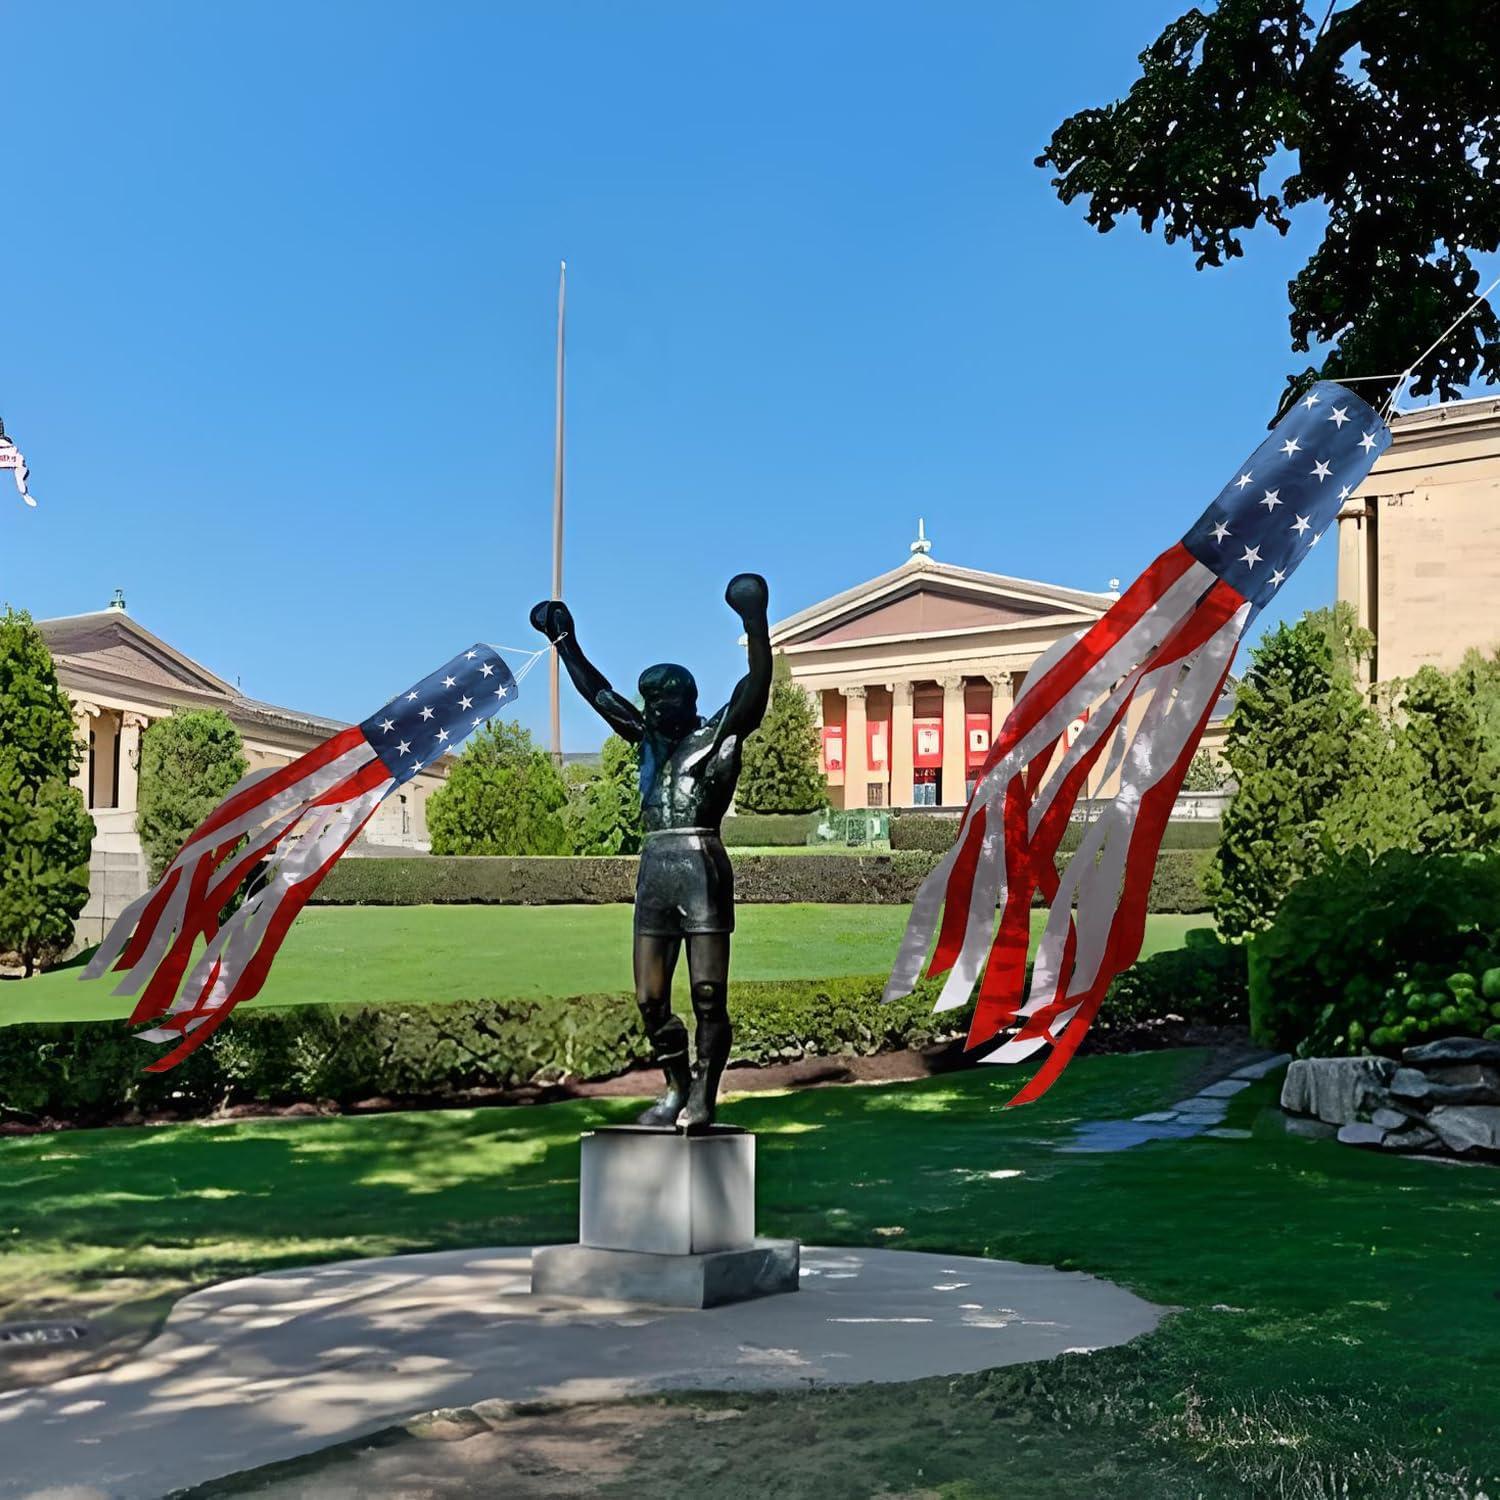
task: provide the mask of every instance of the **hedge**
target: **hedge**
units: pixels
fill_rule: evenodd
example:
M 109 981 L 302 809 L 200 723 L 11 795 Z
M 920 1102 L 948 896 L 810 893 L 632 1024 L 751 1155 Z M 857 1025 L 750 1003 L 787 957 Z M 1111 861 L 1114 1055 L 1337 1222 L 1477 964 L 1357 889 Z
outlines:
M 312 898 L 315 903 L 337 905 L 508 904 L 537 905 L 620 903 L 633 900 L 637 860 L 627 856 L 556 858 L 461 857 L 432 856 L 406 859 L 347 859 L 338 864 Z M 748 905 L 786 902 L 907 904 L 938 857 L 930 852 L 905 850 L 882 854 L 823 854 L 802 858 L 744 855 L 734 858 L 737 900 Z M 1209 909 L 1200 881 L 1209 854 L 1200 850 L 1165 850 L 1158 858 L 1148 906 L 1152 912 L 1199 913 Z
M 546 905 L 632 902 L 638 861 L 632 856 L 553 858 L 463 857 L 431 856 L 406 859 L 369 858 L 341 861 L 312 898 L 315 902 L 338 905 L 499 904 Z M 737 900 L 749 904 L 797 902 L 866 903 L 907 903 L 934 861 L 927 853 L 823 855 L 795 858 L 773 855 L 740 855 L 733 859 Z
M 1374 858 L 1359 849 L 1330 860 L 1320 872 L 1297 883 L 1280 907 L 1271 928 L 1251 938 L 1249 956 L 1252 1031 L 1260 1041 L 1309 1056 L 1371 1052 L 1399 1055 L 1403 1048 L 1443 1036 L 1468 1036 L 1500 1041 L 1500 853 L 1420 854 L 1391 849 Z
M 284 1103 L 315 1099 L 345 1106 L 376 1095 L 437 1100 L 476 1087 L 506 1087 L 612 1076 L 651 1056 L 632 996 L 617 994 L 522 1000 L 479 1000 L 440 1005 L 319 1005 L 243 1011 L 169 1074 L 146 1074 L 147 1052 L 120 1022 L 26 1023 L 0 1029 L 0 1111 L 23 1116 L 98 1122 L 132 1109 L 198 1116 L 237 1102 Z M 847 1055 L 926 1046 L 958 1034 L 953 1014 L 933 1015 L 933 988 L 883 1006 L 880 976 L 813 981 L 736 983 L 733 988 L 734 1060 L 759 1064 L 808 1055 Z
M 722 825 L 722 839 L 727 848 L 752 846 L 773 847 L 804 847 L 817 830 L 825 815 L 820 811 L 802 814 L 765 814 L 739 813 L 725 819 Z
M 956 835 L 959 820 L 956 816 L 896 814 L 890 820 L 890 842 L 892 850 L 921 850 L 944 852 L 950 847 Z M 1181 820 L 1168 823 L 1161 846 L 1165 850 L 1211 850 L 1218 845 L 1221 823 L 1214 820 Z M 1086 825 L 1074 821 L 1065 832 L 1061 847 L 1065 852 L 1078 848 Z
M 650 1059 L 632 996 L 597 994 L 564 999 L 481 1000 L 429 1005 L 324 1005 L 244 1010 L 174 1070 L 157 1076 L 143 1071 L 149 1055 L 120 1022 L 26 1023 L 0 1029 L 0 1115 L 90 1124 L 158 1110 L 192 1118 L 238 1103 L 282 1104 L 318 1101 L 345 1107 L 376 1096 L 410 1102 L 457 1100 L 469 1089 L 518 1087 L 611 1076 Z M 911 997 L 881 1004 L 882 975 L 814 981 L 740 982 L 732 986 L 733 1060 L 757 1065 L 806 1056 L 864 1055 L 944 1043 L 964 1034 L 967 1012 L 932 1013 L 938 984 L 925 981 Z M 1101 1045 L 1118 1033 L 1132 1045 L 1170 1021 L 1243 1023 L 1246 1015 L 1244 951 L 1206 932 L 1190 934 L 1187 947 L 1147 958 L 1116 979 L 1094 1028 Z

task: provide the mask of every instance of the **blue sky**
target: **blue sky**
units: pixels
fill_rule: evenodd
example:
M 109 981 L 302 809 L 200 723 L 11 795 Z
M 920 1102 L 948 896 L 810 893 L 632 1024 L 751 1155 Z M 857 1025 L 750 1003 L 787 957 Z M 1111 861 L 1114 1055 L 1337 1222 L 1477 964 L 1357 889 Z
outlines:
M 558 257 L 570 261 L 568 590 L 583 644 L 626 690 L 649 661 L 684 659 L 716 704 L 742 668 L 722 585 L 742 568 L 767 574 L 776 618 L 901 562 L 922 514 L 940 559 L 1090 589 L 1130 577 L 1183 530 L 1259 439 L 1289 369 L 1284 285 L 1311 249 L 1311 222 L 1285 240 L 1263 233 L 1228 271 L 1195 273 L 1190 252 L 1125 228 L 1101 237 L 1055 199 L 1033 159 L 1064 115 L 1128 87 L 1137 53 L 1182 5 L 1058 0 L 1048 6 L 716 3 L 51 5 L 5 6 L 0 412 L 32 462 L 36 513 L 0 499 L 0 598 L 44 616 L 100 608 L 120 586 L 135 618 L 260 698 L 355 719 L 474 640 L 526 644 L 528 606 L 549 591 L 553 308 Z M 1335 549 L 1321 548 L 1279 601 L 1290 615 L 1332 597 Z M 564 702 L 568 748 L 595 746 L 603 731 L 577 700 Z M 538 731 L 547 721 L 542 674 L 519 712 Z

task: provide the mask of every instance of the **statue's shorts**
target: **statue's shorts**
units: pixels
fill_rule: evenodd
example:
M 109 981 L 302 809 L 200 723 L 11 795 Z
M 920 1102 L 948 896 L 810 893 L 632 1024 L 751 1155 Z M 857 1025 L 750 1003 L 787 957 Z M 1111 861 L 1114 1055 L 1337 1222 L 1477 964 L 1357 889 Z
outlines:
M 637 935 L 668 937 L 731 932 L 734 928 L 734 895 L 732 867 L 718 833 L 712 829 L 686 828 L 648 832 L 644 838 L 640 857 L 634 909 L 634 930 Z

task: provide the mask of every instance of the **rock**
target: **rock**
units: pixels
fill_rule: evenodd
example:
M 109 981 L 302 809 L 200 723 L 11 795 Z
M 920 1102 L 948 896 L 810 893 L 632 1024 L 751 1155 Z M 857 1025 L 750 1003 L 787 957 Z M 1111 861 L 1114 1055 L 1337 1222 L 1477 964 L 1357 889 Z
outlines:
M 1487 1041 L 1475 1038 L 1452 1037 L 1440 1039 L 1403 1050 L 1402 1061 L 1409 1066 L 1426 1068 L 1448 1065 L 1476 1064 L 1500 1067 L 1500 1041 Z
M 1438 1137 L 1433 1132 L 1418 1124 L 1404 1130 L 1388 1133 L 1381 1144 L 1383 1149 L 1400 1152 L 1424 1151 L 1436 1145 Z
M 1283 1118 L 1287 1134 L 1309 1139 L 1322 1140 L 1333 1138 L 1337 1132 L 1337 1127 L 1319 1120 L 1292 1115 L 1288 1115 Z
M 1263 1078 L 1272 1072 L 1289 1064 L 1292 1060 L 1289 1054 L 1282 1053 L 1238 1067 L 1231 1076 L 1236 1078 L 1254 1081 Z
M 1409 1100 L 1427 1107 L 1442 1104 L 1456 1105 L 1473 1104 L 1500 1104 L 1500 1074 L 1487 1067 L 1473 1064 L 1438 1068 L 1429 1073 L 1410 1067 L 1399 1068 L 1391 1081 L 1390 1092 L 1395 1097 Z
M 1409 1122 L 1409 1117 L 1396 1110 L 1388 1108 L 1378 1108 L 1372 1114 L 1371 1120 L 1373 1124 L 1387 1131 L 1398 1131 L 1404 1129 Z
M 1395 1097 L 1415 1101 L 1425 1101 L 1430 1094 L 1432 1086 L 1426 1074 L 1415 1067 L 1400 1067 L 1393 1075 L 1388 1085 L 1389 1093 Z
M 1225 1099 L 1232 1097 L 1250 1086 L 1250 1080 L 1243 1079 L 1227 1078 L 1210 1084 L 1201 1089 L 1197 1097 L 1202 1098 Z
M 1381 1126 L 1360 1121 L 1343 1124 L 1337 1131 L 1337 1138 L 1340 1143 L 1361 1146 L 1379 1146 L 1383 1144 L 1387 1133 Z
M 1384 1104 L 1384 1089 L 1396 1070 L 1393 1061 L 1384 1057 L 1307 1058 L 1294 1061 L 1289 1066 L 1281 1097 L 1282 1109 L 1291 1113 L 1312 1116 L 1329 1124 L 1342 1125 L 1355 1121 L 1359 1115 Z
M 1426 1074 L 1432 1083 L 1441 1088 L 1466 1090 L 1475 1096 L 1469 1100 L 1450 1102 L 1500 1103 L 1500 1070 L 1475 1063 L 1431 1068 Z
M 1500 1156 L 1500 1106 L 1463 1106 L 1441 1105 L 1434 1108 L 1427 1117 L 1429 1127 L 1436 1132 L 1445 1147 L 1457 1155 Z

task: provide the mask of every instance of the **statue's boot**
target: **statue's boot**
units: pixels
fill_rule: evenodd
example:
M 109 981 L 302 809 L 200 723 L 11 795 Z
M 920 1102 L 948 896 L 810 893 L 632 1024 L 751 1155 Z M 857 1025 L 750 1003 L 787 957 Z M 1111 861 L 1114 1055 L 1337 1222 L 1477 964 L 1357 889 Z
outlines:
M 637 1124 L 665 1128 L 674 1126 L 690 1095 L 692 1078 L 688 1055 L 688 1038 L 686 1028 L 675 1015 L 651 1038 L 657 1062 L 661 1066 L 667 1085 L 666 1092 L 649 1108 L 637 1117 Z
M 714 1122 L 719 1084 L 730 1054 L 732 1038 L 732 1028 L 727 1016 L 721 1019 L 699 1019 L 696 1036 L 697 1063 L 686 1102 L 676 1119 L 677 1127 L 687 1133 L 705 1132 Z

